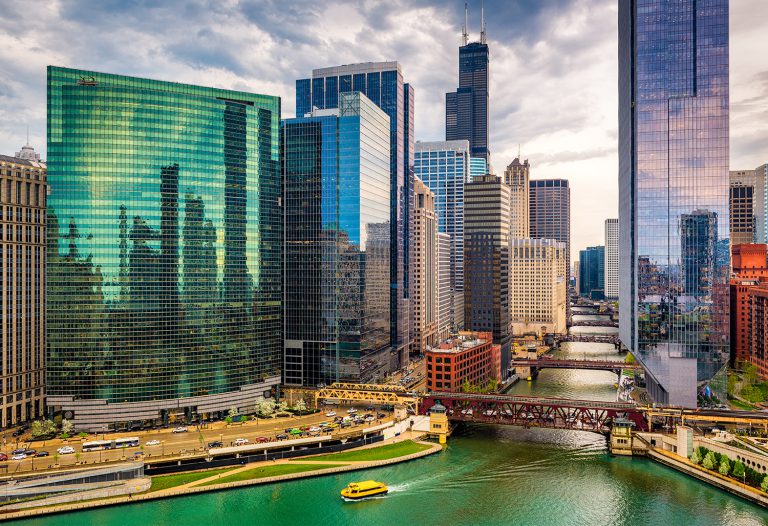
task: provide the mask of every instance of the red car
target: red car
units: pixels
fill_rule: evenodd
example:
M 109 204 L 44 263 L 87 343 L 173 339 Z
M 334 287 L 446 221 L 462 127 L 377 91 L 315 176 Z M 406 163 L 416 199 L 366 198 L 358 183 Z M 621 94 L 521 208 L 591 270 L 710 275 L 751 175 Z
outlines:
M 8 455 L 4 453 L 0 453 L 0 461 L 7 461 L 8 459 Z
M 269 442 L 269 439 L 265 437 L 259 437 L 255 439 L 256 444 L 257 443 L 265 443 Z

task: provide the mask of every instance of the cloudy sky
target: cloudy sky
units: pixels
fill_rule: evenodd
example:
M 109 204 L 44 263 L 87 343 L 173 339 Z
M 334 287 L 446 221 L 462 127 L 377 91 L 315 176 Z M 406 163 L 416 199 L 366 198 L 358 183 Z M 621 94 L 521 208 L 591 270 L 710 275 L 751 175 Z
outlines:
M 309 76 L 313 68 L 365 61 L 397 60 L 416 91 L 416 138 L 424 141 L 444 139 L 444 93 L 456 88 L 463 1 L 417 0 L 391 0 L 352 2 L 289 0 L 83 0 L 0 0 L 0 153 L 12 154 L 22 145 L 28 125 L 32 144 L 45 154 L 45 67 L 50 64 L 271 94 L 282 96 L 284 117 L 294 116 L 294 80 Z M 491 60 L 491 145 L 493 169 L 499 174 L 519 151 L 531 161 L 533 178 L 566 177 L 572 183 L 572 254 L 588 245 L 603 243 L 603 220 L 617 215 L 617 0 L 486 0 L 485 5 Z M 752 169 L 768 160 L 768 0 L 731 0 L 731 167 Z M 470 2 L 470 37 L 476 39 L 479 33 L 479 0 Z

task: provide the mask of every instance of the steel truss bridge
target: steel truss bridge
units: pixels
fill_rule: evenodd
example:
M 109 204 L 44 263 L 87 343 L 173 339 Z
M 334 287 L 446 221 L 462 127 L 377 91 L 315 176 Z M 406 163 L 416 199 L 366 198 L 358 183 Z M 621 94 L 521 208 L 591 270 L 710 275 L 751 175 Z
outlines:
M 423 398 L 418 412 L 425 414 L 438 402 L 447 408 L 448 420 L 494 424 L 516 425 L 520 426 L 591 431 L 601 433 L 608 433 L 615 418 L 623 418 L 633 422 L 635 430 L 642 431 L 647 430 L 647 423 L 643 411 L 633 404 L 552 398 L 454 393 L 430 393 Z
M 618 328 L 619 326 L 618 322 L 609 319 L 602 321 L 591 321 L 593 320 L 585 321 L 574 321 L 569 324 L 572 327 L 609 327 Z
M 352 404 L 359 403 L 386 405 L 402 405 L 414 412 L 418 409 L 419 397 L 417 393 L 409 391 L 403 387 L 391 385 L 341 383 L 335 383 L 330 386 L 318 390 L 315 394 L 315 400 L 335 401 Z
M 540 358 L 538 359 L 512 359 L 510 363 L 511 367 L 529 367 L 533 369 L 555 368 L 566 369 L 602 370 L 616 372 L 618 375 L 622 369 L 642 371 L 642 367 L 638 364 L 627 364 L 622 362 L 606 360 L 591 360 Z
M 597 334 L 567 334 L 565 335 L 555 335 L 553 339 L 555 345 L 564 342 L 576 342 L 599 343 L 608 343 L 618 347 L 619 343 L 619 339 L 617 335 Z

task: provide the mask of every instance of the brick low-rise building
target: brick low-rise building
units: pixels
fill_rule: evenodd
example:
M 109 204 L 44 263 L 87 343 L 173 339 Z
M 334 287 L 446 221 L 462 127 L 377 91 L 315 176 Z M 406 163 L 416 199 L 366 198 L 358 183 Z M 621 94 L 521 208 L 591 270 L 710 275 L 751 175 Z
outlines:
M 766 244 L 737 244 L 732 247 L 732 264 L 733 274 L 730 281 L 730 307 L 731 360 L 734 365 L 742 361 L 751 361 L 757 365 L 759 361 L 752 352 L 750 321 L 755 304 L 752 297 L 754 289 L 768 283 L 768 265 L 766 261 Z M 763 376 L 768 376 L 768 372 L 761 372 Z
M 768 283 L 763 283 L 750 291 L 749 334 L 749 359 L 758 369 L 758 374 L 763 378 L 768 378 Z
M 465 383 L 475 386 L 487 386 L 491 380 L 498 382 L 501 378 L 501 346 L 493 343 L 493 335 L 489 332 L 460 332 L 458 336 L 453 337 L 444 341 L 437 346 L 426 348 L 426 363 L 427 391 L 440 391 L 459 392 Z

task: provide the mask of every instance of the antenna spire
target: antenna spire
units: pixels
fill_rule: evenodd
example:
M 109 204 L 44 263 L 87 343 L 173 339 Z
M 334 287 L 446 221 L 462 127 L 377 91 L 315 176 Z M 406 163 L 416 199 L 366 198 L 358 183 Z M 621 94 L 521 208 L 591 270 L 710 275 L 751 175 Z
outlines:
M 465 47 L 468 43 L 468 5 L 465 1 L 465 18 L 464 25 L 462 31 L 463 44 Z
M 486 29 L 484 15 L 484 3 L 485 2 L 481 1 L 481 43 L 484 44 L 486 43 Z
M 27 124 L 26 135 L 26 145 L 29 146 L 29 127 Z

